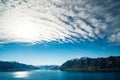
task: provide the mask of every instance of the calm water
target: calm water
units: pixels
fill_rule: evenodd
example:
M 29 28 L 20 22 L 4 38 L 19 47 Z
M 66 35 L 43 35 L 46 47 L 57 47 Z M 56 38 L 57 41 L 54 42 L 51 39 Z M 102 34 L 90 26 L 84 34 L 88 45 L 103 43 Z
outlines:
M 120 73 L 116 72 L 71 72 L 61 71 L 57 70 L 59 71 L 47 70 L 35 70 L 33 71 L 25 71 L 9 72 L 0 72 L 0 80 L 120 80 Z

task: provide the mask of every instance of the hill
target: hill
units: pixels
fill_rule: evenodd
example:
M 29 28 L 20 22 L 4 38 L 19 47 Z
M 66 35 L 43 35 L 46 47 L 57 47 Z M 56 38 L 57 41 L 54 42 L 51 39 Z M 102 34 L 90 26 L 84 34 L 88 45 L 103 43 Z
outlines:
M 32 65 L 27 65 L 22 63 L 14 62 L 0 61 L 0 71 L 19 71 L 30 70 L 37 69 L 39 68 Z
M 95 58 L 83 57 L 79 59 L 80 58 L 72 59 L 67 61 L 63 64 L 61 65 L 60 69 L 63 70 L 67 70 L 82 71 L 120 71 L 120 56 L 109 56 L 111 57 L 101 58 Z
M 43 66 L 39 66 L 41 70 L 59 70 L 59 66 L 57 65 L 41 65 Z

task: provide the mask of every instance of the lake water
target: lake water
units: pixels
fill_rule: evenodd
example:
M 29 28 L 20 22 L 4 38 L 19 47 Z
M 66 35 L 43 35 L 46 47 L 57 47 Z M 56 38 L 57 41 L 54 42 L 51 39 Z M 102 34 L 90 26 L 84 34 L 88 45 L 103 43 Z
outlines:
M 35 70 L 31 71 L 25 71 L 9 72 L 0 72 L 0 80 L 120 80 L 120 72 L 76 72 L 68 71 L 67 73 L 67 71 L 51 70 Z

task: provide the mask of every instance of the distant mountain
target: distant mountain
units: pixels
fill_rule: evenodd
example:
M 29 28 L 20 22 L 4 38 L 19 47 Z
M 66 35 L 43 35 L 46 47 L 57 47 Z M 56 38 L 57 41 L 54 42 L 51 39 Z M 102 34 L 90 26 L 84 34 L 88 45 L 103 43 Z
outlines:
M 56 65 L 43 65 L 38 67 L 42 70 L 59 70 L 60 66 Z
M 69 60 L 63 64 L 61 65 L 60 69 L 63 70 L 69 70 L 84 71 L 120 71 L 120 56 L 109 56 L 111 57 L 103 58 L 95 58 L 83 57 L 79 59 L 79 58 L 74 59 L 70 60 Z
M 19 71 L 30 70 L 37 69 L 39 68 L 31 65 L 27 65 L 22 63 L 14 62 L 0 61 L 0 71 Z

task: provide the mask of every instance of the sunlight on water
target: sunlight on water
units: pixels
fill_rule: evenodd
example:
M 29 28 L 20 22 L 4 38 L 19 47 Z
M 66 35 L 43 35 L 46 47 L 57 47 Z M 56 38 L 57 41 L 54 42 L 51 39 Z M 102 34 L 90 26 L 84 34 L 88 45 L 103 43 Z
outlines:
M 26 71 L 22 72 L 14 72 L 13 75 L 14 78 L 24 78 L 29 77 L 29 75 L 30 73 Z

